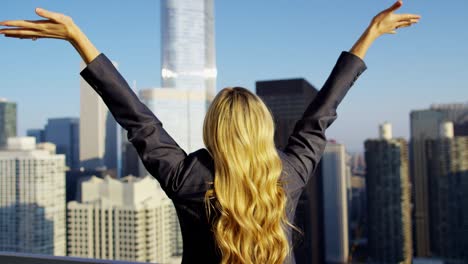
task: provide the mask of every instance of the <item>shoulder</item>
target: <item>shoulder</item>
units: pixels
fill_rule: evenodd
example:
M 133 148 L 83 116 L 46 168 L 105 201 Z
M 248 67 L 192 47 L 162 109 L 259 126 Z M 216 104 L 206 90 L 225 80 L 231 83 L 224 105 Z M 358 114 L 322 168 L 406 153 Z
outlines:
M 207 190 L 210 189 L 214 180 L 214 162 L 210 154 L 206 149 L 202 148 L 189 154 L 178 169 L 179 169 L 177 180 L 174 184 L 178 189 L 173 200 L 198 200 L 203 199 Z

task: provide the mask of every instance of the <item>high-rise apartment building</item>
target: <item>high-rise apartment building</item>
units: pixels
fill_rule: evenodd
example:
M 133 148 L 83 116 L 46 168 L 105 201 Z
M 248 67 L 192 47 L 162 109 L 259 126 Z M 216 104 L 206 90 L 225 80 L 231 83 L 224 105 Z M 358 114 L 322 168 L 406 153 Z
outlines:
M 0 149 L 6 146 L 8 137 L 17 137 L 17 106 L 15 102 L 10 102 L 3 98 L 0 98 Z
M 81 196 L 79 200 L 68 203 L 68 255 L 89 258 L 159 263 L 168 263 L 177 253 L 177 237 L 174 231 L 179 224 L 173 204 L 160 188 L 156 180 L 150 176 L 142 177 L 127 176 L 119 180 L 107 176 L 103 179 L 95 177 L 81 183 Z
M 468 262 L 468 183 L 468 137 L 454 137 L 454 132 L 453 123 L 449 122 L 443 122 L 441 126 L 439 138 L 435 139 L 430 139 L 426 141 L 426 147 L 429 194 L 429 207 L 430 223 L 429 227 L 431 236 L 431 241 L 430 246 L 432 255 L 445 260 L 449 263 L 464 263 Z
M 414 247 L 416 256 L 425 257 L 431 256 L 430 241 L 432 240 L 430 236 L 429 188 L 426 154 L 426 145 L 425 141 L 429 139 L 437 139 L 439 134 L 439 128 L 442 123 L 447 121 L 453 122 L 456 128 L 455 132 L 455 136 L 467 135 L 465 130 L 462 125 L 468 121 L 468 104 L 439 104 L 433 105 L 428 109 L 412 111 L 410 115 L 411 125 L 410 160 L 410 167 L 412 187 L 412 199 L 414 203 L 413 219 Z
M 65 223 L 65 156 L 53 154 L 54 145 L 48 144 L 36 146 L 35 138 L 31 137 L 23 138 L 9 138 L 7 146 L 5 150 L 0 151 L 0 251 L 30 253 L 64 256 L 66 252 Z
M 365 145 L 365 156 L 367 168 L 366 177 L 366 182 L 368 218 L 368 245 L 369 261 L 366 263 L 377 263 L 381 264 L 390 263 L 398 263 L 411 264 L 413 252 L 412 245 L 411 218 L 410 187 L 408 164 L 408 148 L 405 139 L 392 139 L 391 124 L 385 123 L 380 128 L 380 138 L 366 140 Z

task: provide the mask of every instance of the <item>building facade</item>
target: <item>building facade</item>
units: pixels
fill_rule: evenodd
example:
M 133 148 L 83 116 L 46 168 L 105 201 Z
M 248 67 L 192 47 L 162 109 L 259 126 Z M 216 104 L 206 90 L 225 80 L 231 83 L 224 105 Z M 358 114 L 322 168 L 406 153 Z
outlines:
M 79 118 L 51 118 L 46 125 L 44 131 L 44 142 L 50 142 L 56 145 L 57 150 L 57 154 L 64 154 L 66 158 L 66 165 L 70 168 L 76 169 L 80 167 L 79 148 L 80 144 L 79 135 L 79 126 L 80 122 Z
M 50 144 L 44 144 L 42 150 L 36 146 L 35 138 L 31 137 L 23 138 L 10 138 L 6 149 L 0 152 L 0 251 L 43 254 L 49 255 L 66 256 L 65 223 L 65 155 L 57 155 L 53 153 L 54 146 Z
M 348 262 L 349 251 L 348 218 L 347 172 L 346 159 L 346 153 L 344 145 L 333 142 L 328 142 L 322 157 L 322 167 L 323 187 L 325 242 L 325 259 L 326 263 L 330 263 L 343 264 Z
M 427 168 L 429 185 L 429 198 L 430 226 L 431 242 L 430 246 L 432 255 L 444 259 L 449 263 L 464 263 L 468 262 L 468 183 L 468 137 L 454 137 L 453 128 L 453 123 L 448 122 L 442 124 L 440 137 L 437 139 L 430 139 L 426 141 Z
M 174 233 L 175 226 L 179 225 L 174 207 L 171 201 L 160 188 L 156 180 L 150 176 L 142 177 L 127 176 L 119 180 L 107 176 L 103 179 L 95 177 L 81 183 L 81 196 L 79 200 L 68 203 L 68 255 L 88 258 L 158 263 L 169 263 L 173 257 L 178 255 L 177 248 L 177 237 Z
M 214 0 L 163 0 L 161 3 L 161 21 L 162 43 L 161 47 L 162 59 L 161 75 L 162 79 L 162 87 L 169 88 L 178 88 L 202 91 L 206 93 L 206 97 L 210 102 L 216 92 L 216 75 L 217 77 L 215 46 L 214 17 Z
M 79 148 L 80 154 L 80 165 L 86 169 L 90 169 L 105 168 L 113 170 L 113 176 L 118 177 L 120 172 L 121 164 L 121 145 L 120 128 L 114 118 L 101 98 L 87 82 L 82 78 L 80 78 L 80 135 L 80 144 Z M 86 66 L 83 61 L 81 65 L 82 70 Z M 117 67 L 116 63 L 113 64 Z
M 17 106 L 15 102 L 10 102 L 3 98 L 0 98 L 0 149 L 6 147 L 7 143 L 7 139 L 10 137 L 17 137 Z
M 170 136 L 174 138 L 178 145 L 188 153 L 192 152 L 204 147 L 203 138 L 203 124 L 205 112 L 206 96 L 204 92 L 195 90 L 174 88 L 156 88 L 152 89 L 140 90 L 140 98 L 160 120 L 163 124 L 163 126 Z
M 429 185 L 426 155 L 426 140 L 438 138 L 440 125 L 444 122 L 448 121 L 454 123 L 456 130 L 455 136 L 462 136 L 468 134 L 463 124 L 468 123 L 468 104 L 439 104 L 433 105 L 428 109 L 412 111 L 410 115 L 410 123 L 411 137 L 410 142 L 410 166 L 411 180 L 413 188 L 412 193 L 412 199 L 414 203 L 413 221 L 414 245 L 415 255 L 421 257 L 427 257 L 431 256 L 431 250 L 430 245 L 432 240 L 430 230 L 429 193 Z
M 412 243 L 411 218 L 410 187 L 408 161 L 408 147 L 405 139 L 395 139 L 391 138 L 391 126 L 385 123 L 381 128 L 381 137 L 378 139 L 370 139 L 365 141 L 365 156 L 367 169 L 366 176 L 366 183 L 368 219 L 368 246 L 369 260 L 367 263 L 400 263 L 411 264 L 413 252 Z

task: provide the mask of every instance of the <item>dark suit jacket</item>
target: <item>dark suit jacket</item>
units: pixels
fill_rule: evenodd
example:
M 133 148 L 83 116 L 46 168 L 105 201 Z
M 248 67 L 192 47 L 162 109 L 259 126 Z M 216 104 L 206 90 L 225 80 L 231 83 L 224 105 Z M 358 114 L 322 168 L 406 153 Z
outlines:
M 208 183 L 214 181 L 214 164 L 212 158 L 206 149 L 200 149 L 187 155 L 168 134 L 164 129 L 160 120 L 143 104 L 129 87 L 127 83 L 104 54 L 100 54 L 81 72 L 82 76 L 102 98 L 119 124 L 128 131 L 128 139 L 135 147 L 146 168 L 160 183 L 162 188 L 174 203 L 180 223 L 183 239 L 183 263 L 219 263 L 220 257 L 213 238 L 210 222 L 207 218 L 204 203 L 205 192 L 211 187 Z M 331 74 L 313 102 L 309 105 L 302 118 L 298 121 L 285 149 L 278 151 L 283 163 L 283 172 L 281 177 L 288 197 L 287 214 L 289 221 L 293 222 L 295 210 L 302 190 L 320 160 L 326 144 L 325 130 L 337 117 L 336 108 L 361 73 L 366 69 L 366 65 L 359 57 L 344 51 L 339 58 Z M 291 253 L 288 263 L 294 263 L 294 258 Z M 290 228 L 287 233 L 291 245 L 291 232 Z

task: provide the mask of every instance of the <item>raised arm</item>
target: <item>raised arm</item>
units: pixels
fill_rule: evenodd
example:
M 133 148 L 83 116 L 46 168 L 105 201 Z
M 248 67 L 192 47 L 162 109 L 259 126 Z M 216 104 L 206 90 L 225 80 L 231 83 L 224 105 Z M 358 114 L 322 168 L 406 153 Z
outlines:
M 167 133 L 158 119 L 138 98 L 121 75 L 106 56 L 100 53 L 69 16 L 40 9 L 36 9 L 36 13 L 47 20 L 29 21 L 22 20 L 2 21 L 0 25 L 10 27 L 0 30 L 0 34 L 10 37 L 27 39 L 48 38 L 62 39 L 70 42 L 88 65 L 81 73 L 83 77 L 101 97 L 119 124 L 128 131 L 128 139 L 135 147 L 147 170 L 160 182 L 162 187 L 170 197 L 178 192 L 179 182 L 176 178 L 183 166 L 186 154 Z
M 383 11 L 373 18 L 372 22 L 349 52 L 343 52 L 339 58 L 335 66 L 326 82 L 315 98 L 310 104 L 301 118 L 297 123 L 284 151 L 287 161 L 296 169 L 301 181 L 301 185 L 304 185 L 315 170 L 320 160 L 326 144 L 325 130 L 336 120 L 337 116 L 336 109 L 348 91 L 360 75 L 365 71 L 366 67 L 363 59 L 367 51 L 373 42 L 379 37 L 384 34 L 394 34 L 396 29 L 409 26 L 419 21 L 419 15 L 405 14 L 394 14 L 395 11 L 401 7 L 402 2 L 398 1 L 391 7 Z

